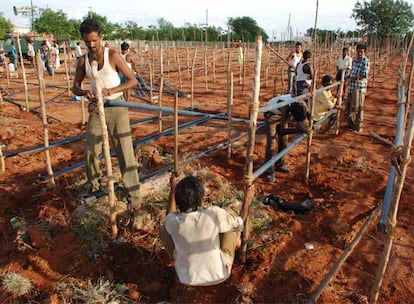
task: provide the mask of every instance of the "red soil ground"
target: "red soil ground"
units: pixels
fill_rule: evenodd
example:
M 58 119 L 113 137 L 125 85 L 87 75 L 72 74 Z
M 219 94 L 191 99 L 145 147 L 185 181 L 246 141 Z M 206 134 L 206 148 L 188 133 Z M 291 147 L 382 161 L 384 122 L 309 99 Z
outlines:
M 382 202 L 390 168 L 389 147 L 374 140 L 369 134 L 370 130 L 392 141 L 395 135 L 398 69 L 402 57 L 394 57 L 370 83 L 366 99 L 364 129 L 362 133 L 355 133 L 346 128 L 346 122 L 342 119 L 338 136 L 321 133 L 314 137 L 311 153 L 310 181 L 304 184 L 306 142 L 302 142 L 285 159 L 291 173 L 277 174 L 276 182 L 268 183 L 260 178 L 255 182 L 258 200 L 271 192 L 290 202 L 300 202 L 309 198 L 315 202 L 315 209 L 303 214 L 286 213 L 258 203 L 252 212 L 252 218 L 268 217 L 267 223 L 252 230 L 245 264 L 236 261 L 230 278 L 220 285 L 209 287 L 187 287 L 180 284 L 175 276 L 174 268 L 157 238 L 160 220 L 147 229 L 136 231 L 120 231 L 124 242 L 113 242 L 108 239 L 106 249 L 91 257 L 84 248 L 86 242 L 73 231 L 73 212 L 79 204 L 71 197 L 83 178 L 83 169 L 78 169 L 56 177 L 56 186 L 52 187 L 46 182 L 37 182 L 38 177 L 46 174 L 44 152 L 21 154 L 6 158 L 6 172 L 0 178 L 0 239 L 0 274 L 15 272 L 31 280 L 35 286 L 27 296 L 14 297 L 0 286 L 0 303 L 28 303 L 63 303 L 66 295 L 57 286 L 62 282 L 95 280 L 102 278 L 129 286 L 133 298 L 140 294 L 142 303 L 156 303 L 162 301 L 175 303 L 299 303 L 316 288 L 358 232 L 371 210 Z M 413 169 L 410 165 L 401 199 L 394 243 L 378 303 L 414 303 L 413 207 L 411 203 L 414 196 Z M 317 303 L 365 303 L 374 280 L 385 238 L 384 234 L 376 230 L 379 212 L 367 232 L 339 272 L 320 297 Z M 6 101 L 0 108 L 0 144 L 6 145 L 5 153 L 43 144 L 43 128 L 40 116 L 24 110 Z M 208 184 L 213 192 L 218 191 L 220 182 L 227 181 L 242 190 L 243 170 L 246 153 L 246 139 L 236 142 L 231 160 L 227 160 L 226 150 L 219 150 L 193 162 L 190 168 L 207 168 L 213 177 Z M 81 124 L 79 103 L 73 103 L 65 93 L 47 106 L 48 113 L 62 122 L 49 119 L 49 135 L 52 141 L 85 134 L 85 127 Z M 185 157 L 215 146 L 227 138 L 225 122 L 214 120 L 180 133 L 180 154 Z M 208 88 L 206 93 L 203 70 L 196 73 L 194 101 L 196 105 L 202 105 L 202 110 L 211 113 L 226 112 L 226 82 L 224 63 L 219 66 L 217 58 L 217 78 L 215 84 L 210 70 Z M 248 105 L 251 100 L 253 53 L 251 49 L 246 71 L 246 80 L 244 93 L 239 81 L 239 67 L 233 67 L 235 74 L 234 116 L 248 118 Z M 82 161 L 85 145 L 84 140 L 50 149 L 54 171 Z M 0 84 L 10 95 L 2 95 L 6 99 L 12 97 L 18 103 L 25 104 L 23 78 L 12 79 L 9 88 L 3 72 Z M 48 87 L 44 96 L 48 100 L 65 91 L 65 75 L 62 68 L 52 77 L 45 76 L 47 84 L 60 85 L 64 88 Z M 19 249 L 16 230 L 10 224 L 10 219 L 16 216 L 27 223 L 26 250 Z M 29 99 L 31 108 L 40 107 L 36 74 L 28 67 Z M 256 135 L 255 169 L 264 161 L 265 133 L 260 129 Z M 157 122 L 133 127 L 134 140 L 157 131 Z M 278 80 L 276 91 L 271 85 L 262 83 L 260 98 L 261 105 L 282 89 Z M 170 135 L 155 141 L 166 150 L 173 148 L 173 140 Z M 153 116 L 155 112 L 135 111 L 130 110 L 131 119 Z M 178 75 L 176 71 L 167 74 L 166 79 L 178 86 Z M 234 124 L 235 133 L 248 132 L 247 124 Z M 190 87 L 187 71 L 183 69 L 183 87 L 187 92 Z M 180 108 L 189 107 L 189 99 L 181 98 Z M 172 107 L 172 97 L 165 95 L 164 105 Z M 165 201 L 159 203 L 161 215 L 165 213 Z M 171 119 L 165 119 L 164 128 L 173 126 Z M 305 242 L 314 245 L 314 250 L 305 249 Z M 269 74 L 279 73 L 280 65 Z M 180 123 L 189 119 L 180 116 Z M 143 102 L 133 97 L 134 102 Z

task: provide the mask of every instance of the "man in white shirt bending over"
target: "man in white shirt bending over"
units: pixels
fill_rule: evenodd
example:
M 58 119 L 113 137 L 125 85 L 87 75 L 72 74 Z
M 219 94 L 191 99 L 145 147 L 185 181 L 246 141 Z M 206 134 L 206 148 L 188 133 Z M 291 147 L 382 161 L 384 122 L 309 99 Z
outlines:
M 176 272 L 181 283 L 186 285 L 197 286 L 206 286 L 218 284 L 224 281 L 230 276 L 236 248 L 240 241 L 240 233 L 243 229 L 243 222 L 247 215 L 247 209 L 243 218 L 230 213 L 215 205 L 205 208 L 201 207 L 204 194 L 204 187 L 200 180 L 193 176 L 187 176 L 176 185 L 176 177 L 171 177 L 171 189 L 170 198 L 167 208 L 167 216 L 161 229 L 160 236 L 170 256 L 174 259 Z M 178 204 L 179 212 L 175 211 Z

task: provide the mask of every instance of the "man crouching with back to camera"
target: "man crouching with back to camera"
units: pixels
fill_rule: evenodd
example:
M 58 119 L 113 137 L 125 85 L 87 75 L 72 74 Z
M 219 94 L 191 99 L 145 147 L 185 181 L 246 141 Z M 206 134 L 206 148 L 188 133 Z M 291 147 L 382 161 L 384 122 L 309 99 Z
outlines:
M 187 176 L 178 183 L 174 174 L 171 179 L 171 191 L 165 220 L 160 232 L 160 236 L 170 257 L 175 261 L 175 269 L 181 284 L 196 286 L 206 286 L 218 284 L 224 281 L 230 276 L 236 248 L 240 243 L 240 233 L 243 229 L 244 218 L 232 214 L 217 206 L 211 206 L 207 208 L 201 208 L 205 190 L 199 179 L 193 176 Z M 178 206 L 179 212 L 176 211 L 176 203 Z

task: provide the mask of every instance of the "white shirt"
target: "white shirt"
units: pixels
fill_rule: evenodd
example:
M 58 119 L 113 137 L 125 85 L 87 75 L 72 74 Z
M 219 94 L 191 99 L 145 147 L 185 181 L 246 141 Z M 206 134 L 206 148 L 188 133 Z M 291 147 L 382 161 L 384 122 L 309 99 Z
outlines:
M 280 102 L 287 101 L 292 99 L 292 96 L 289 94 L 285 94 L 287 95 L 282 95 L 275 97 L 268 101 L 269 102 L 265 105 L 268 106 L 273 106 Z M 276 108 L 269 111 L 276 115 L 281 115 L 280 108 Z
M 306 81 L 309 85 L 310 84 L 312 83 L 311 79 L 311 75 L 307 73 L 304 72 L 303 69 L 306 64 L 309 64 L 309 62 L 301 62 L 297 65 L 296 72 L 296 82 L 302 81 Z
M 338 58 L 337 63 L 338 70 L 347 70 L 345 69 L 351 70 L 352 66 L 352 58 L 348 55 L 347 55 L 343 58 L 342 56 Z
M 78 58 L 82 56 L 82 51 L 80 45 L 76 45 L 75 48 L 75 54 L 76 58 Z
M 109 56 L 109 48 L 104 48 L 104 63 L 102 69 L 98 70 L 98 74 L 99 78 L 102 82 L 103 87 L 108 88 L 112 88 L 118 86 L 120 83 L 120 79 L 116 70 L 113 69 L 110 63 Z M 89 61 L 88 54 L 86 54 L 85 59 L 85 72 L 88 77 L 91 84 L 94 84 L 94 78 L 93 78 L 91 65 Z M 113 100 L 119 98 L 124 92 L 118 92 L 104 98 L 106 99 Z
M 295 51 L 293 54 L 293 56 L 289 63 L 289 66 L 294 69 L 300 61 L 302 57 L 302 55 L 301 54 L 297 54 Z
M 241 217 L 229 213 L 225 210 L 217 206 L 212 206 L 205 209 L 200 209 L 194 212 L 185 213 L 181 212 L 169 213 L 166 218 L 164 224 L 167 231 L 171 236 L 174 242 L 175 248 L 173 252 L 176 272 L 181 283 L 188 285 L 199 286 L 205 286 L 218 284 L 227 279 L 230 275 L 233 262 L 232 257 L 220 250 L 220 246 L 219 233 L 243 230 L 243 221 Z

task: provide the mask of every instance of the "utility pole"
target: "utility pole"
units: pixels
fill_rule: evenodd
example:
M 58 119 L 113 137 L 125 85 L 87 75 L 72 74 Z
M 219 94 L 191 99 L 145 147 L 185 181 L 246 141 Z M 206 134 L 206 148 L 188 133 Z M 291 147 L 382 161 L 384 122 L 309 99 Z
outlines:
M 207 45 L 208 39 L 208 9 L 206 9 L 206 30 L 205 41 Z

